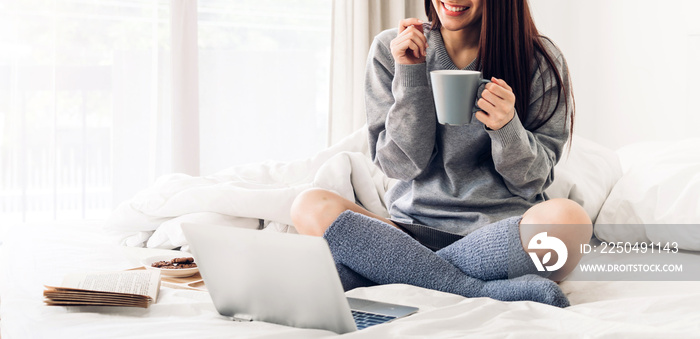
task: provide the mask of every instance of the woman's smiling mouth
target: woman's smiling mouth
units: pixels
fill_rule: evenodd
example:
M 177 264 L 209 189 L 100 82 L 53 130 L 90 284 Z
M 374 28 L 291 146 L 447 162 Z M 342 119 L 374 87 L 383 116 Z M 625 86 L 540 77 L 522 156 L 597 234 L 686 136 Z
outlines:
M 450 5 L 444 2 L 442 2 L 444 10 L 445 10 L 445 14 L 453 16 L 461 15 L 464 12 L 469 9 L 469 7 L 463 6 Z

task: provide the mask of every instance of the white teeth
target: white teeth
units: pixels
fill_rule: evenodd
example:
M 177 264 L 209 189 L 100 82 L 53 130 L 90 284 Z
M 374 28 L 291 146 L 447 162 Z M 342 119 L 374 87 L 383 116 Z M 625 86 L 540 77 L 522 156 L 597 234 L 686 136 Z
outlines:
M 466 10 L 469 7 L 457 7 L 451 6 L 443 2 L 443 5 L 449 10 L 454 12 L 458 12 Z

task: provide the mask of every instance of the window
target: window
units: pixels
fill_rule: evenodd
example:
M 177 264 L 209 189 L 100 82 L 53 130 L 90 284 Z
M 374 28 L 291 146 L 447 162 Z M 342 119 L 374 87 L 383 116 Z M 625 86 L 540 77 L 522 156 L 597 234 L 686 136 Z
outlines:
M 156 177 L 170 171 L 170 0 L 26 0 L 20 1 L 0 0 L 0 222 L 106 218 L 114 206 L 150 185 Z M 239 0 L 235 1 L 199 0 L 198 5 L 200 135 L 201 173 L 206 175 L 233 165 L 266 160 L 288 160 L 311 155 L 325 146 L 327 123 L 331 2 L 324 0 L 262 1 Z
M 237 1 L 215 0 L 199 0 L 199 72 L 201 173 L 206 175 L 233 165 L 268 160 L 291 160 L 309 156 L 326 146 L 327 113 L 329 108 L 329 81 L 331 22 L 331 0 L 281 1 L 241 0 Z
M 104 217 L 109 213 L 120 191 L 148 183 L 148 148 L 132 149 L 141 133 L 147 135 L 153 111 L 159 97 L 158 81 L 159 57 L 168 39 L 168 1 L 142 0 L 120 1 L 81 1 L 75 0 L 53 1 L 1 1 L 0 58 L 0 128 L 2 135 L 0 142 L 0 207 L 3 221 L 20 220 L 26 221 Z M 128 166 L 134 168 L 129 173 L 121 170 Z M 121 150 L 125 147 L 130 148 L 127 156 Z

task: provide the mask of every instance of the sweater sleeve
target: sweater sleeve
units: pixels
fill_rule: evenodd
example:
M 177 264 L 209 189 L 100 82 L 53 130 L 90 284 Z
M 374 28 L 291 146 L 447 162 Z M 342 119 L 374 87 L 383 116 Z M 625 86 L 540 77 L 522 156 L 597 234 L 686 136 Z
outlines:
M 386 31 L 375 39 L 370 49 L 366 70 L 365 89 L 365 100 L 369 137 L 369 144 L 372 160 L 388 177 L 404 181 L 410 181 L 424 173 L 435 155 L 436 120 L 432 94 L 427 77 L 426 64 L 408 65 L 395 64 L 386 41 L 393 31 Z
M 527 130 L 517 115 L 507 124 L 499 130 L 487 130 L 492 142 L 492 154 L 496 170 L 502 177 L 507 188 L 514 194 L 529 200 L 549 187 L 554 179 L 554 167 L 561 157 L 563 149 L 569 137 L 569 131 L 573 107 L 571 94 L 558 86 L 552 69 L 546 67 L 546 63 L 542 60 L 540 64 L 543 69 L 537 69 L 533 77 L 531 95 L 528 107 L 529 116 L 533 118 L 544 106 L 546 117 L 551 114 L 551 118 L 541 126 L 532 130 Z M 559 52 L 554 59 L 564 83 L 569 88 L 568 81 L 569 77 L 566 62 Z M 557 91 L 559 91 L 560 99 L 557 104 Z

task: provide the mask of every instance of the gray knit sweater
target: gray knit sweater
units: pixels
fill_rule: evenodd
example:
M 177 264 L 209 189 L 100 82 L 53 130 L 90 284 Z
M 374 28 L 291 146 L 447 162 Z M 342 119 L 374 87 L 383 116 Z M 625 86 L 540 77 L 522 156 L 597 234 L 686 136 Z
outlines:
M 528 109 L 537 113 L 541 105 L 546 104 L 553 116 L 547 123 L 535 130 L 527 130 L 516 114 L 510 122 L 499 130 L 489 130 L 474 117 L 471 124 L 463 126 L 450 126 L 437 124 L 429 74 L 432 70 L 457 69 L 447 53 L 439 30 L 431 31 L 426 24 L 425 31 L 429 46 L 425 63 L 414 65 L 395 64 L 389 48 L 391 40 L 397 36 L 397 29 L 383 31 L 375 39 L 370 50 L 367 67 L 365 93 L 370 149 L 373 161 L 386 175 L 400 181 L 386 194 L 390 215 L 396 221 L 426 225 L 443 231 L 465 235 L 483 226 L 508 217 L 521 215 L 531 206 L 546 199 L 543 191 L 552 183 L 554 166 L 560 158 L 569 134 L 571 112 L 567 112 L 563 99 L 571 100 L 570 93 L 566 93 L 556 108 L 556 91 L 544 97 L 547 92 L 560 90 L 542 55 L 538 55 L 541 67 L 531 66 L 531 94 Z M 568 70 L 563 55 L 548 39 L 542 38 L 564 81 L 568 81 Z M 476 70 L 479 66 L 473 61 L 466 69 Z

